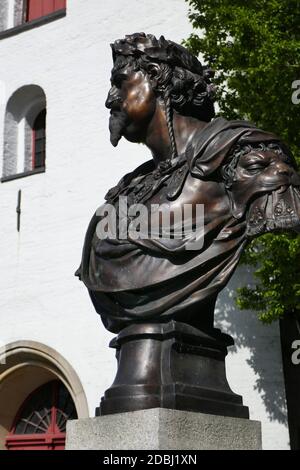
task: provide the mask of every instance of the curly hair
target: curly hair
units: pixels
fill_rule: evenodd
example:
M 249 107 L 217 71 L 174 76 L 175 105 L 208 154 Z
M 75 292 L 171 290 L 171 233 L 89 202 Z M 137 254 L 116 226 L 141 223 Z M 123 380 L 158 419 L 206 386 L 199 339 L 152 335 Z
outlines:
M 164 101 L 166 109 L 166 116 L 174 157 L 177 153 L 172 122 L 172 112 L 174 108 L 179 114 L 191 116 L 208 123 L 215 115 L 214 105 L 215 87 L 210 80 L 215 74 L 209 67 L 204 67 L 197 58 L 184 47 L 166 39 L 162 36 L 158 39 L 150 34 L 136 33 L 117 40 L 112 45 L 114 65 L 112 73 L 128 65 L 135 71 L 142 70 L 148 74 L 154 90 Z M 152 76 L 155 65 L 155 80 Z

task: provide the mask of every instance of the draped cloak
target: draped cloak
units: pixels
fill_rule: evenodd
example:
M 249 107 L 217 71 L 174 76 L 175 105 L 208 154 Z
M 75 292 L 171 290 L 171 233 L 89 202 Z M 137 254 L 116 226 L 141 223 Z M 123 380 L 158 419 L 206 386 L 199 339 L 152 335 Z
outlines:
M 245 216 L 236 219 L 229 209 L 226 214 L 208 222 L 201 233 L 192 232 L 181 240 L 167 239 L 153 239 L 99 240 L 96 234 L 96 227 L 100 217 L 94 214 L 86 234 L 81 265 L 77 273 L 88 289 L 95 307 L 107 329 L 116 332 L 133 322 L 166 321 L 173 319 L 184 322 L 191 311 L 195 317 L 205 315 L 205 306 L 210 299 L 214 299 L 230 278 L 234 271 L 247 241 Z M 280 141 L 275 135 L 258 129 L 251 123 L 244 121 L 228 121 L 222 118 L 215 118 L 206 127 L 191 138 L 185 154 L 181 156 L 185 163 L 187 170 L 193 177 L 205 180 L 213 180 L 220 167 L 229 161 L 235 146 L 266 144 Z M 144 176 L 155 170 L 154 161 L 149 161 L 124 177 L 113 192 L 118 195 L 122 194 L 122 188 L 135 186 Z M 186 244 L 195 240 L 204 235 L 204 244 L 200 250 L 186 250 Z

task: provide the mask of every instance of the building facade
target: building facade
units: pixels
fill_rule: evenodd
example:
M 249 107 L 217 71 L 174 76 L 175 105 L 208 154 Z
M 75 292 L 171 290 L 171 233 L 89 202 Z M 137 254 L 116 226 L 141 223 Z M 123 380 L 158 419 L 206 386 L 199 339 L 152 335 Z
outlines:
M 122 140 L 116 150 L 109 144 L 108 113 L 104 106 L 112 63 L 109 43 L 132 32 L 144 31 L 179 42 L 190 34 L 191 28 L 187 18 L 188 8 L 184 0 L 112 0 L 108 2 L 96 0 L 0 0 L 0 148 L 1 170 L 0 199 L 0 344 L 2 353 L 0 357 L 0 448 L 63 448 L 64 422 L 59 424 L 57 416 L 63 411 L 71 418 L 93 416 L 102 394 L 112 383 L 116 369 L 114 351 L 107 347 L 112 336 L 105 330 L 93 308 L 85 288 L 74 275 L 80 261 L 84 235 L 91 216 L 102 201 L 107 189 L 115 185 L 121 176 L 150 158 L 147 149 Z M 285 392 L 278 325 L 263 326 L 252 312 L 239 312 L 234 305 L 234 289 L 251 279 L 251 274 L 241 267 L 219 298 L 216 319 L 217 326 L 233 336 L 236 343 L 227 357 L 227 375 L 232 389 L 243 396 L 245 405 L 249 406 L 251 419 L 262 421 L 264 449 L 289 449 L 289 441 Z M 34 410 L 42 396 L 47 396 L 48 412 L 39 418 Z M 65 399 L 64 406 L 57 399 L 61 394 Z

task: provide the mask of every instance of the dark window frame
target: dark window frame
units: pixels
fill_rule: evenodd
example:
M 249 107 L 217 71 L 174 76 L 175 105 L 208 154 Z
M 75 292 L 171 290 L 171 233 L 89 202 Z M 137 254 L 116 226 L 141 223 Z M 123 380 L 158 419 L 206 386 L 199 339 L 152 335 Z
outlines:
M 45 169 L 46 165 L 46 108 L 45 108 L 39 112 L 34 121 L 32 129 L 32 171 L 39 169 Z M 41 149 L 37 152 L 37 144 L 41 142 Z M 37 160 L 41 159 L 41 164 L 37 164 Z

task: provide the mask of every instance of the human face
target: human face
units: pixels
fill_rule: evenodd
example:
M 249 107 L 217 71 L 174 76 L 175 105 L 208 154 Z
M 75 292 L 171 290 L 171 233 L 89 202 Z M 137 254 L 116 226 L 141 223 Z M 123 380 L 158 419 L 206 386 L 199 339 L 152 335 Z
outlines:
M 149 79 L 147 75 L 141 71 L 134 71 L 128 66 L 118 70 L 113 70 L 111 80 L 111 85 L 106 102 L 106 107 L 111 110 L 111 115 L 109 125 L 111 136 L 111 142 L 115 147 L 123 135 L 128 140 L 132 142 L 143 142 L 145 137 L 148 126 L 154 114 L 156 107 L 156 98 Z
M 300 228 L 300 178 L 288 157 L 270 150 L 266 151 L 260 151 L 254 150 L 240 157 L 231 190 L 234 215 L 239 219 L 247 210 L 248 232 L 252 235 L 258 235 L 264 232 L 273 230 L 293 228 L 298 231 Z

